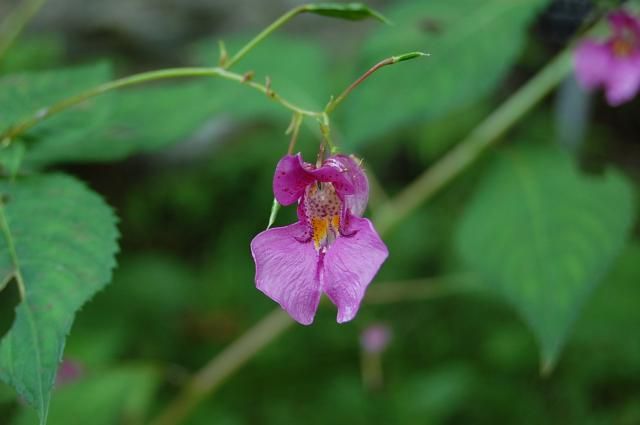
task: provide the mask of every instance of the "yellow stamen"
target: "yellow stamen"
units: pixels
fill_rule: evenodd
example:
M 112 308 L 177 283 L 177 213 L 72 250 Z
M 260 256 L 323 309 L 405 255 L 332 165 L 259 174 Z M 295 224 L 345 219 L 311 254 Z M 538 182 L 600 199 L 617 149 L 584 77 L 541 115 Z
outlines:
M 612 45 L 612 49 L 615 56 L 621 57 L 625 57 L 630 56 L 633 51 L 633 46 L 631 42 L 622 38 L 617 38 Z
M 338 232 L 339 230 L 340 222 L 340 218 L 338 215 L 334 215 L 332 218 L 332 227 L 335 232 Z
M 315 248 L 318 250 L 326 239 L 328 234 L 329 228 L 329 220 L 325 217 L 314 217 L 311 219 L 311 223 L 313 231 L 313 237 Z

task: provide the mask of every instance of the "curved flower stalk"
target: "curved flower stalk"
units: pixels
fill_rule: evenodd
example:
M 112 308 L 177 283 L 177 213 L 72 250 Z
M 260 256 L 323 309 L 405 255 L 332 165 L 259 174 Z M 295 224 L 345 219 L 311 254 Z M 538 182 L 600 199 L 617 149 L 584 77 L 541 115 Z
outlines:
M 635 96 L 640 88 L 640 19 L 621 9 L 609 15 L 609 22 L 612 29 L 612 35 L 608 40 L 601 42 L 586 40 L 577 48 L 575 58 L 575 67 L 577 78 L 586 89 L 593 89 L 603 86 L 608 103 L 612 106 L 617 106 L 630 100 Z
M 369 220 L 361 217 L 366 207 L 369 188 L 367 178 L 359 164 L 351 156 L 337 155 L 329 157 L 318 167 L 303 161 L 299 154 L 286 156 L 278 162 L 273 182 L 273 188 L 276 200 L 283 205 L 290 205 L 298 201 L 298 222 L 288 226 L 266 230 L 256 236 L 251 243 L 251 250 L 256 266 L 256 287 L 278 303 L 298 322 L 305 325 L 312 324 L 323 291 L 338 308 L 337 321 L 341 323 L 349 321 L 355 317 L 367 287 L 388 255 L 388 251 Z

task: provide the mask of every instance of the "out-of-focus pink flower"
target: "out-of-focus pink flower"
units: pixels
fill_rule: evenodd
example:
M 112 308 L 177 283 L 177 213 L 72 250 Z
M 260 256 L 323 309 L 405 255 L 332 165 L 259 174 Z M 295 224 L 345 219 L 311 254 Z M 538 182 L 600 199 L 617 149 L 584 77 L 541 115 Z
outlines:
M 389 326 L 382 324 L 376 324 L 368 327 L 360 334 L 360 342 L 363 349 L 367 352 L 373 354 L 380 353 L 386 349 L 391 339 L 392 334 Z
M 577 78 L 585 88 L 592 89 L 602 86 L 605 91 L 608 103 L 614 107 L 632 99 L 640 88 L 640 19 L 631 15 L 625 11 L 621 10 L 610 14 L 609 21 L 612 28 L 612 36 L 603 42 L 597 42 L 593 40 L 585 40 L 578 47 L 575 54 L 575 67 Z
M 77 380 L 83 376 L 84 370 L 83 366 L 79 362 L 72 360 L 68 359 L 64 359 L 57 371 L 55 386 L 58 387 L 65 385 Z
M 349 321 L 355 317 L 367 287 L 388 255 L 387 249 L 369 220 L 361 217 L 366 207 L 369 189 L 367 178 L 359 164 L 352 157 L 344 155 L 331 156 L 318 167 L 304 162 L 300 154 L 286 156 L 278 162 L 273 182 L 273 188 L 276 199 L 281 205 L 290 205 L 298 201 L 298 222 L 288 226 L 269 229 L 257 235 L 251 243 L 251 250 L 256 266 L 256 287 L 278 303 L 298 322 L 305 325 L 312 324 L 323 291 L 338 308 L 337 321 L 341 323 Z

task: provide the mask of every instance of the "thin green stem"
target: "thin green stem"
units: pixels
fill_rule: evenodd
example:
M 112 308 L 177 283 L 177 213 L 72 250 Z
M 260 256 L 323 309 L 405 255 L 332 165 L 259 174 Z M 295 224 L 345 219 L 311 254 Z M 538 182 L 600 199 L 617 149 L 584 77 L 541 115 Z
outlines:
M 500 137 L 541 100 L 562 80 L 572 71 L 572 49 L 568 48 L 562 52 L 534 77 L 509 98 L 481 123 L 463 140 L 442 159 L 432 167 L 426 171 L 386 204 L 382 206 L 374 218 L 377 227 L 380 232 L 386 232 L 406 218 L 413 211 L 426 201 L 432 198 L 436 193 L 462 173 L 481 156 L 486 149 L 498 142 Z
M 397 196 L 381 208 L 375 219 L 378 230 L 381 235 L 387 234 L 395 225 L 424 202 L 428 200 L 469 166 L 490 146 L 554 88 L 571 70 L 571 49 L 567 49 L 559 55 L 532 79 L 505 102 L 439 163 L 426 172 Z M 174 425 L 180 423 L 197 405 L 206 396 L 211 394 L 221 383 L 227 377 L 266 345 L 286 330 L 288 326 L 272 326 L 273 318 L 284 314 L 280 309 L 276 309 L 263 319 L 237 342 L 232 345 L 209 364 L 216 364 L 216 373 L 205 372 L 211 369 L 207 366 L 195 374 L 191 382 L 167 408 L 154 425 Z M 475 287 L 463 279 L 451 287 L 439 286 L 426 287 L 425 282 L 414 282 L 385 286 L 379 285 L 371 288 L 365 300 L 372 303 L 395 302 L 417 297 L 425 299 L 469 289 Z M 255 329 L 269 329 L 268 335 L 260 335 L 258 344 L 250 346 L 250 350 L 245 353 L 237 353 L 239 342 L 257 338 Z M 235 361 L 228 361 L 232 354 L 238 357 Z M 194 382 L 198 382 L 198 391 L 194 390 Z
M 321 149 L 322 151 L 324 148 L 324 144 L 328 145 L 330 154 L 335 154 L 338 150 L 334 143 L 332 138 L 331 131 L 329 115 L 324 111 L 318 119 L 322 136 Z M 324 152 L 320 155 L 320 156 L 324 156 Z M 321 161 L 317 164 L 320 166 Z
M 380 283 L 373 286 L 369 289 L 364 300 L 368 304 L 388 304 L 402 302 L 427 300 L 444 297 L 444 296 L 477 291 L 481 288 L 474 276 L 469 274 L 454 274 L 456 275 L 391 282 Z
M 264 94 L 269 98 L 295 113 L 306 116 L 319 117 L 322 113 L 300 108 L 280 96 L 269 87 L 249 80 L 243 75 L 218 67 L 186 67 L 184 68 L 173 68 L 141 73 L 119 79 L 99 85 L 81 93 L 39 110 L 30 117 L 8 129 L 0 135 L 0 142 L 5 147 L 11 143 L 15 138 L 47 118 L 95 97 L 117 89 L 158 80 L 173 78 L 199 77 L 203 76 L 212 77 L 218 77 L 237 82 L 252 88 Z
M 287 152 L 290 156 L 293 152 L 298 138 L 300 127 L 303 121 L 304 116 L 294 111 L 290 125 L 285 134 L 290 134 L 290 141 Z
M 329 102 L 324 111 L 328 114 L 332 112 L 353 90 L 363 82 L 376 71 L 385 66 L 393 64 L 393 58 L 388 58 L 379 62 L 372 67 L 352 83 L 339 95 L 333 100 Z
M 18 37 L 26 25 L 31 19 L 40 9 L 47 0 L 24 0 L 5 20 L 3 23 L 2 30 L 0 33 L 0 59 L 2 59 L 13 43 Z
M 301 13 L 305 13 L 307 5 L 303 5 L 295 8 L 289 11 L 272 23 L 240 49 L 231 59 L 224 61 L 222 66 L 227 69 L 239 62 L 242 58 L 267 37 L 286 23 Z
M 177 396 L 150 425 L 177 425 L 185 420 L 201 401 L 215 392 L 225 380 L 269 343 L 282 334 L 295 323 L 284 310 L 276 308 L 216 356 L 193 376 Z M 375 304 L 392 303 L 413 300 L 428 300 L 458 293 L 468 292 L 478 289 L 467 275 L 450 276 L 385 283 L 379 284 L 369 290 L 364 302 Z
M 214 358 L 199 371 L 193 377 L 180 393 L 156 419 L 151 422 L 152 425 L 173 425 L 181 423 L 202 400 L 216 390 L 224 381 L 228 377 L 268 344 L 281 334 L 294 323 L 282 309 L 275 309 Z
M 370 76 L 381 68 L 385 66 L 412 59 L 418 57 L 427 56 L 427 53 L 417 52 L 411 52 L 402 55 L 389 57 L 379 62 L 372 67 L 350 85 L 338 96 L 330 101 L 325 108 L 325 113 L 330 114 L 341 102 L 345 100 L 350 93 Z

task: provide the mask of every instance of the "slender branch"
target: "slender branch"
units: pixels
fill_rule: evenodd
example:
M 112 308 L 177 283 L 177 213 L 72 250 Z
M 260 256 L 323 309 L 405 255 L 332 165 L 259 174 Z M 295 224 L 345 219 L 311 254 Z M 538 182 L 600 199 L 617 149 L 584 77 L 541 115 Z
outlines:
M 401 55 L 389 57 L 379 62 L 372 67 L 350 85 L 337 97 L 329 102 L 325 108 L 325 113 L 330 114 L 352 91 L 370 76 L 381 68 L 385 66 L 423 56 L 428 56 L 428 54 L 421 52 L 412 52 Z
M 379 232 L 386 232 L 406 218 L 410 213 L 426 201 L 432 198 L 436 193 L 462 173 L 481 156 L 486 149 L 498 142 L 500 137 L 541 100 L 563 79 L 572 71 L 572 48 L 567 48 L 562 52 L 535 76 L 508 99 L 481 123 L 463 140 L 443 158 L 406 187 L 394 198 L 380 208 L 379 213 L 373 217 Z
M 258 352 L 281 334 L 294 323 L 282 309 L 275 309 L 215 357 L 198 372 L 194 376 L 182 391 L 156 419 L 151 422 L 152 425 L 172 425 L 181 423 L 198 404 L 222 384 L 226 378 L 238 369 Z
M 300 127 L 303 121 L 304 116 L 294 111 L 290 125 L 285 134 L 290 134 L 290 141 L 287 152 L 290 156 L 293 152 L 298 138 Z
M 242 59 L 248 53 L 267 37 L 288 22 L 298 15 L 307 12 L 318 13 L 318 8 L 321 4 L 310 3 L 296 7 L 284 14 L 272 23 L 245 45 L 230 59 L 222 61 L 221 66 L 227 69 L 234 65 Z M 374 11 L 367 11 L 374 17 L 382 22 L 389 23 L 389 21 L 383 16 Z
M 183 422 L 201 401 L 215 392 L 226 379 L 269 343 L 277 338 L 295 323 L 284 310 L 276 308 L 215 357 L 194 375 L 180 393 L 150 425 L 175 425 Z M 392 303 L 413 300 L 425 300 L 478 289 L 468 275 L 448 276 L 377 284 L 368 291 L 365 302 L 376 304 Z
M 305 13 L 307 5 L 303 5 L 295 8 L 287 12 L 263 30 L 239 50 L 231 59 L 223 61 L 222 66 L 227 69 L 239 62 L 246 54 L 267 37 L 286 23 L 301 13 Z
M 47 0 L 25 0 L 4 20 L 2 31 L 0 34 L 0 59 L 2 59 L 13 43 L 18 37 L 26 25 L 31 19 L 40 9 Z
M 388 304 L 400 302 L 427 300 L 450 295 L 480 290 L 481 288 L 474 276 L 470 274 L 454 274 L 456 275 L 392 282 L 379 283 L 373 286 L 369 289 L 364 300 L 367 304 Z
M 206 76 L 211 77 L 218 77 L 237 82 L 257 90 L 284 107 L 298 114 L 308 116 L 317 117 L 322 115 L 322 113 L 300 108 L 280 96 L 269 87 L 249 80 L 243 75 L 232 72 L 219 67 L 187 67 L 185 68 L 175 68 L 146 72 L 129 76 L 99 85 L 81 93 L 63 100 L 50 106 L 42 108 L 30 117 L 8 129 L 0 135 L 0 142 L 5 147 L 18 136 L 36 125 L 45 119 L 102 94 L 125 87 L 162 79 Z
M 569 47 L 559 55 L 484 121 L 444 159 L 420 177 L 396 197 L 385 205 L 376 216 L 376 225 L 381 235 L 388 233 L 392 227 L 425 201 L 429 200 L 441 189 L 474 162 L 486 148 L 496 142 L 497 138 L 512 126 L 558 84 L 571 70 L 571 51 Z M 193 377 L 191 382 L 198 382 L 198 391 L 193 390 L 194 384 L 189 384 L 169 406 L 161 417 L 153 425 L 175 425 L 188 415 L 198 402 L 218 387 L 223 379 L 237 369 L 261 348 L 281 334 L 288 326 L 272 326 L 273 317 L 284 314 L 280 309 L 276 309 L 262 320 L 239 340 L 212 361 L 210 365 L 217 365 L 215 374 L 207 372 L 212 367 L 207 366 Z M 424 299 L 451 293 L 456 289 L 466 289 L 473 286 L 459 282 L 449 289 L 444 287 L 437 287 L 423 288 L 414 282 L 401 285 L 372 287 L 367 297 L 367 302 L 378 303 L 390 301 L 398 301 L 418 296 Z M 239 342 L 259 337 L 258 344 L 250 346 L 251 350 L 247 353 L 237 353 Z M 268 336 L 257 334 L 255 329 L 268 328 Z M 226 359 L 232 357 L 231 354 L 239 356 L 236 361 L 230 362 Z M 220 372 L 220 368 L 228 368 L 228 371 Z M 207 381 L 202 376 L 206 376 L 211 380 Z

